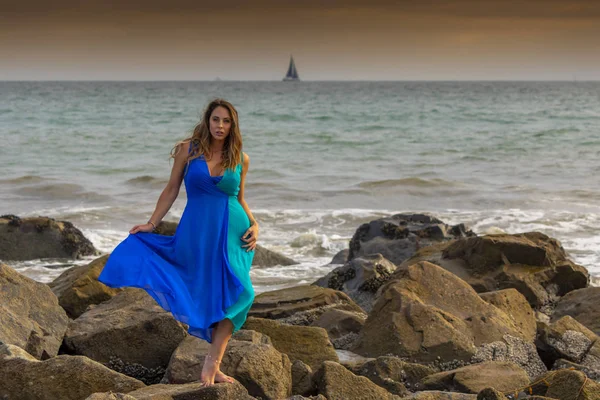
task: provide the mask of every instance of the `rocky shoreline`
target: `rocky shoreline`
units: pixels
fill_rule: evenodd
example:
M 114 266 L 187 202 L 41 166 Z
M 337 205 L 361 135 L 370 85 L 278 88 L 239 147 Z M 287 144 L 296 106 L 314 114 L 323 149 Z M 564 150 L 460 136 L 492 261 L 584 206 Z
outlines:
M 429 215 L 399 214 L 360 225 L 350 241 L 348 249 L 333 257 L 330 273 L 310 284 L 258 294 L 243 329 L 232 337 L 222 362 L 223 370 L 238 382 L 203 388 L 197 383 L 208 344 L 187 334 L 185 325 L 176 321 L 140 288 L 111 289 L 96 281 L 108 257 L 103 255 L 89 264 L 68 269 L 48 285 L 33 281 L 0 262 L 0 387 L 0 399 L 336 399 L 550 399 L 569 400 L 600 399 L 600 287 L 592 287 L 587 269 L 570 261 L 559 241 L 538 232 L 477 236 L 462 224 L 450 226 Z M 0 260 L 19 260 L 43 257 L 74 257 L 98 252 L 72 224 L 43 217 L 27 218 L 3 215 L 0 219 Z M 262 248 L 254 261 L 260 265 L 290 265 L 293 261 Z M 175 225 L 163 225 L 160 233 L 172 234 Z

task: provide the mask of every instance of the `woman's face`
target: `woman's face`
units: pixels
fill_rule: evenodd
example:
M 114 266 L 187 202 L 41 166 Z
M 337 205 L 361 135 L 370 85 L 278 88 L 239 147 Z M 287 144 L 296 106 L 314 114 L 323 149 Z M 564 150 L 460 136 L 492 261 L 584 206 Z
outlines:
M 213 111 L 210 116 L 209 123 L 210 121 L 209 127 L 212 138 L 216 140 L 225 140 L 229 134 L 232 122 L 231 116 L 227 108 L 221 106 L 217 106 Z

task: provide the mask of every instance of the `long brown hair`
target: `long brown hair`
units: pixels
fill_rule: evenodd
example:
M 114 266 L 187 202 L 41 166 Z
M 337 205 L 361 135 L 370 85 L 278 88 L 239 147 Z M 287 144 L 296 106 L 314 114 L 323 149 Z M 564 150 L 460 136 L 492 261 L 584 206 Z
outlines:
M 215 99 L 207 105 L 204 111 L 202 119 L 195 127 L 191 136 L 177 143 L 171 151 L 171 157 L 174 158 L 181 148 L 181 144 L 189 142 L 192 147 L 187 162 L 188 162 L 203 155 L 208 161 L 212 156 L 210 146 L 212 137 L 209 130 L 210 124 L 210 118 L 214 110 L 219 106 L 227 109 L 231 117 L 231 125 L 229 133 L 224 144 L 221 164 L 224 169 L 233 169 L 241 163 L 242 145 L 242 137 L 239 126 L 237 111 L 233 105 L 227 101 L 222 99 Z

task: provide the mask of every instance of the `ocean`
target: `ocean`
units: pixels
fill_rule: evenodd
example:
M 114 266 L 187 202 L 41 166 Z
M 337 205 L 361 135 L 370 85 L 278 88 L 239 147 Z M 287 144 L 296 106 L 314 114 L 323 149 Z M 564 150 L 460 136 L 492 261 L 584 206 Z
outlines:
M 190 134 L 208 101 L 219 96 L 232 102 L 239 112 L 245 150 L 251 158 L 245 198 L 261 225 L 260 244 L 300 262 L 292 267 L 253 268 L 251 274 L 257 292 L 312 282 L 332 269 L 327 264 L 338 251 L 346 247 L 356 228 L 362 223 L 398 212 L 425 212 L 450 224 L 465 223 L 477 233 L 540 231 L 559 240 L 574 261 L 588 268 L 592 275 L 600 278 L 600 82 L 218 82 L 0 82 L 0 214 L 15 214 L 22 217 L 42 215 L 73 222 L 100 251 L 110 253 L 133 225 L 147 221 L 170 173 L 169 153 L 174 144 Z M 49 282 L 67 268 L 91 261 L 87 260 L 37 260 L 7 263 L 22 273 L 40 282 Z M 184 189 L 165 219 L 178 221 L 186 202 Z

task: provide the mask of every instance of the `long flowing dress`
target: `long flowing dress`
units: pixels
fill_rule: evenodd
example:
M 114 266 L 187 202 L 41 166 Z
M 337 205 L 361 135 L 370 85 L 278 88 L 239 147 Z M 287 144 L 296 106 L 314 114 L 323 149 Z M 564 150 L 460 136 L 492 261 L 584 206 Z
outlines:
M 168 236 L 142 232 L 131 234 L 114 249 L 99 277 L 99 281 L 111 287 L 136 287 L 144 289 L 166 310 L 171 312 L 176 319 L 188 325 L 190 334 L 212 343 L 212 332 L 217 322 L 227 318 L 233 323 L 235 333 L 244 323 L 254 298 L 254 291 L 249 277 L 254 251 L 247 252 L 241 237 L 250 226 L 249 218 L 237 198 L 241 181 L 242 163 L 233 169 L 226 169 L 222 176 L 211 177 L 206 160 L 201 156 L 190 161 L 185 172 L 184 181 L 188 197 L 186 206 L 174 236 Z

